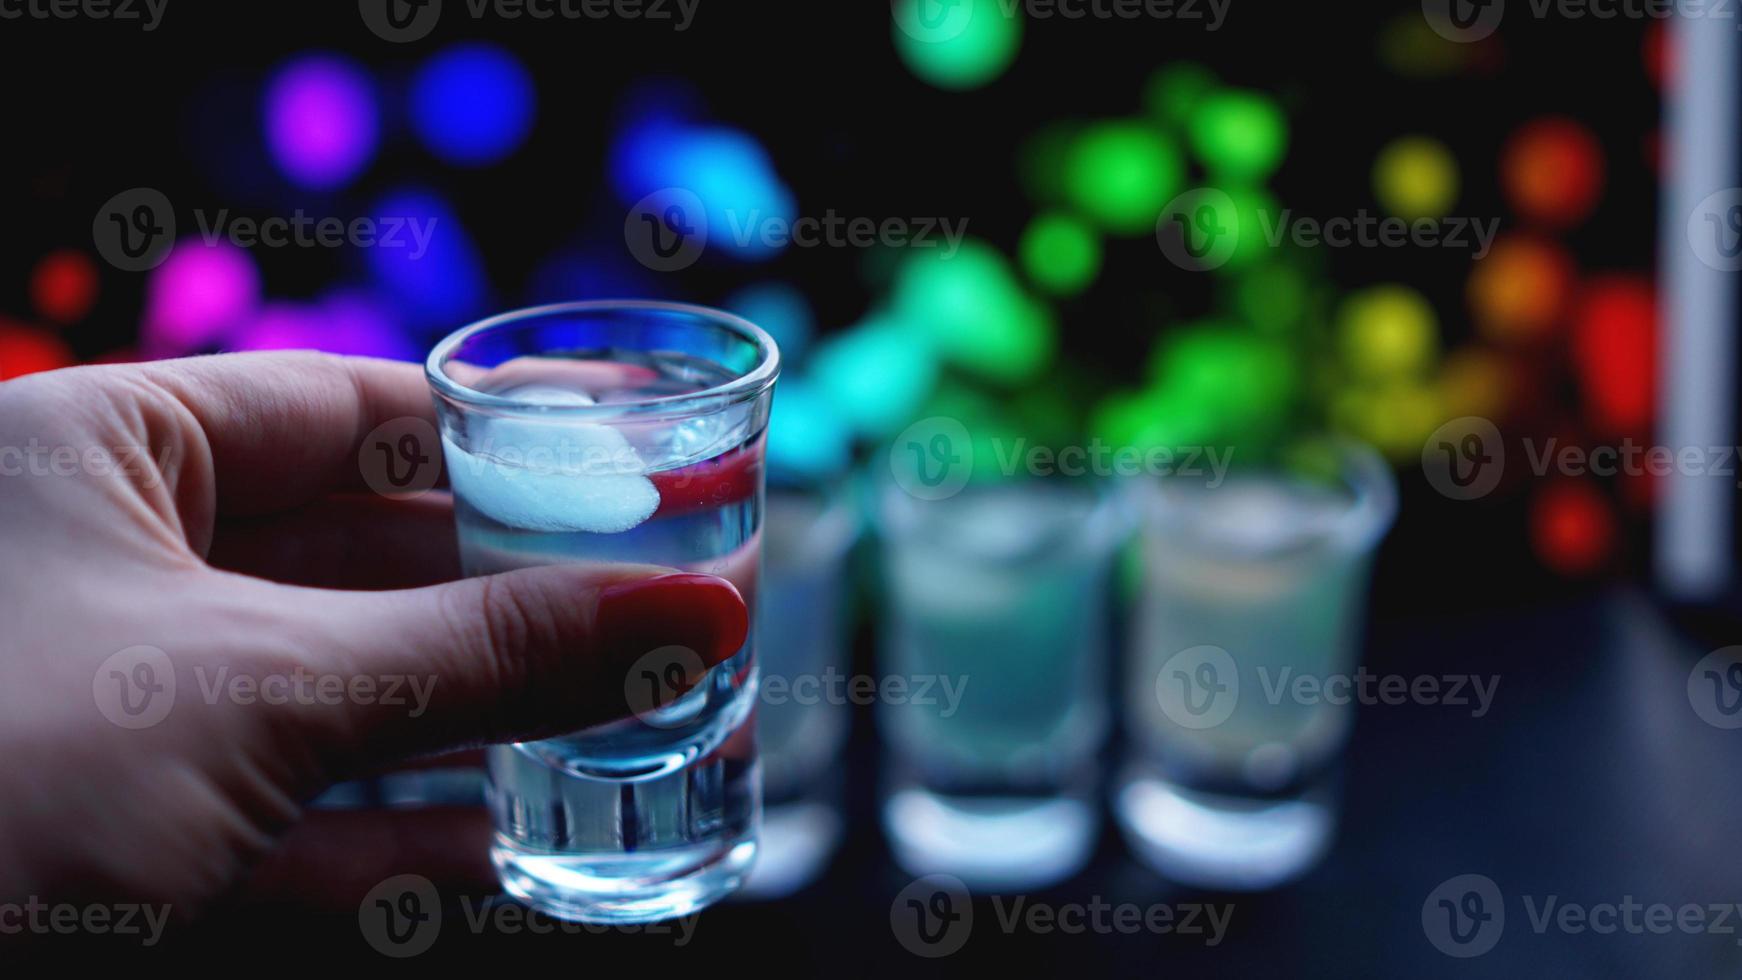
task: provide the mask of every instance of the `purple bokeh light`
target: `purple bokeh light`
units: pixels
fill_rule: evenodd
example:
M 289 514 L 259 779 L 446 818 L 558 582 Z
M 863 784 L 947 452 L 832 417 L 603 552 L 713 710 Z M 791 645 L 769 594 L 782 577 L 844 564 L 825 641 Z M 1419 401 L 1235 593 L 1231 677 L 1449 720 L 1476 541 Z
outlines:
M 328 55 L 307 55 L 289 62 L 269 81 L 264 102 L 266 139 L 272 158 L 286 177 L 301 187 L 319 190 L 341 187 L 355 178 L 373 159 L 380 137 L 379 108 L 368 74 L 348 61 Z
M 228 243 L 207 244 L 197 239 L 179 241 L 162 265 L 153 271 L 146 287 L 145 310 L 141 331 L 141 351 L 150 357 L 176 356 L 210 349 L 226 340 L 235 326 L 251 314 L 260 301 L 261 280 L 253 259 L 246 252 Z

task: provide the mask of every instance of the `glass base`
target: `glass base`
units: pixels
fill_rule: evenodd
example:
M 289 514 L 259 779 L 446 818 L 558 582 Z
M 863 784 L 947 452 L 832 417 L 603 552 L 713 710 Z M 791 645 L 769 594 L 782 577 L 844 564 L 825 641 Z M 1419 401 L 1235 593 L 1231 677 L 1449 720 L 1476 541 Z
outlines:
M 1243 797 L 1188 789 L 1147 772 L 1129 772 L 1116 794 L 1115 811 L 1127 842 L 1141 859 L 1164 876 L 1180 883 L 1223 890 L 1256 891 L 1277 887 L 1301 876 L 1315 866 L 1329 848 L 1338 816 L 1330 787 L 1316 787 L 1289 798 Z
M 743 898 L 753 900 L 772 900 L 792 895 L 813 883 L 827 868 L 842 839 L 844 823 L 838 806 L 822 801 L 806 801 L 764 807 L 760 849 L 756 863 L 739 894 Z
M 754 833 L 748 837 L 702 853 L 663 853 L 657 856 L 616 855 L 609 858 L 532 852 L 499 838 L 490 855 L 507 893 L 543 913 L 562 920 L 593 924 L 646 924 L 694 914 L 739 889 L 756 856 L 757 845 Z
M 892 792 L 883 809 L 884 824 L 897 860 L 906 871 L 914 875 L 947 874 L 958 878 L 971 889 L 997 890 L 1026 890 L 1049 886 L 1069 878 L 1087 865 L 1095 844 L 1098 816 L 1091 798 L 1067 796 L 948 796 L 913 787 Z

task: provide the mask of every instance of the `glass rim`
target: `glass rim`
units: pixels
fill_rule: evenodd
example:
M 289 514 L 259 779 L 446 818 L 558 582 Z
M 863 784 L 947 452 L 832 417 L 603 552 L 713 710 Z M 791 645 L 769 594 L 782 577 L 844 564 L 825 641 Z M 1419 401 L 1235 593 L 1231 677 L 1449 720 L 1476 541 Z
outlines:
M 436 343 L 424 361 L 424 375 L 437 396 L 457 406 L 489 412 L 575 420 L 696 415 L 715 411 L 762 395 L 776 382 L 780 369 L 780 353 L 772 337 L 766 331 L 736 314 L 703 305 L 651 300 L 625 300 L 609 299 L 565 302 L 518 309 L 496 314 L 455 330 Z M 694 392 L 598 405 L 542 404 L 484 392 L 457 381 L 447 373 L 446 365 L 462 344 L 482 334 L 544 318 L 564 315 L 638 311 L 683 314 L 743 339 L 754 345 L 759 357 L 751 369 L 727 382 Z
M 1390 466 L 1372 446 L 1347 436 L 1332 435 L 1322 441 L 1335 450 L 1337 465 L 1335 481 L 1349 490 L 1349 500 L 1319 541 L 1326 545 L 1360 551 L 1376 546 L 1390 529 L 1397 516 L 1399 501 L 1397 482 Z M 1166 502 L 1166 481 L 1156 481 L 1148 486 L 1143 508 L 1145 524 L 1158 513 L 1164 522 L 1175 528 L 1192 526 L 1180 511 Z

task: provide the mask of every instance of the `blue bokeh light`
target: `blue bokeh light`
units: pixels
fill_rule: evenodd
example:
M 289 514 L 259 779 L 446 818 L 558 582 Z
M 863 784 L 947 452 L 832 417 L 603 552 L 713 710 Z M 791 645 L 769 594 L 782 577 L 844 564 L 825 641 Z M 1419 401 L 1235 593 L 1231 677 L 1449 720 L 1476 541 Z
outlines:
M 748 320 L 767 331 L 774 339 L 781 352 L 783 364 L 796 365 L 803 359 L 815 331 L 815 318 L 809 303 L 801 292 L 790 284 L 779 282 L 766 282 L 751 285 L 737 291 L 725 300 L 724 308 Z
M 769 258 L 783 250 L 785 243 L 771 244 L 763 234 L 781 221 L 789 226 L 797 214 L 794 195 L 780 180 L 766 151 L 752 136 L 736 130 L 714 126 L 694 126 L 664 115 L 642 118 L 625 129 L 611 151 L 610 170 L 613 186 L 622 202 L 630 206 L 656 191 L 678 187 L 700 197 L 707 214 L 708 248 L 753 261 Z
M 408 188 L 394 191 L 375 202 L 370 213 L 378 216 L 384 237 L 390 232 L 390 221 L 403 222 L 397 234 L 398 245 L 378 244 L 364 250 L 371 274 L 398 307 L 409 325 L 421 329 L 451 330 L 483 314 L 490 303 L 490 291 L 481 253 L 465 230 L 456 212 L 440 197 L 426 190 Z
M 525 67 L 506 50 L 482 43 L 466 43 L 449 48 L 431 58 L 412 78 L 410 96 L 410 122 L 417 136 L 437 157 L 452 165 L 473 167 L 494 164 L 518 150 L 530 134 L 536 115 L 536 88 Z

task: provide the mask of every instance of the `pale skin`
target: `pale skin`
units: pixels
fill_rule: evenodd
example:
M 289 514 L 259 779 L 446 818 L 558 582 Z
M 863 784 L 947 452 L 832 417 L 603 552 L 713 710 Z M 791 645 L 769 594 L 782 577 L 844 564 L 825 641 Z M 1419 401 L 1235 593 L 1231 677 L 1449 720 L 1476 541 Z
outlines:
M 477 579 L 459 579 L 450 500 L 440 492 L 405 501 L 372 494 L 359 474 L 359 446 L 376 425 L 409 416 L 434 421 L 430 394 L 415 366 L 301 353 L 241 355 L 59 371 L 0 384 L 0 899 L 168 903 L 176 920 L 196 917 L 216 904 L 260 896 L 342 904 L 391 874 L 423 873 L 440 883 L 487 881 L 487 815 L 469 812 L 305 814 L 304 803 L 334 782 L 449 750 L 575 729 L 610 715 L 600 691 L 622 691 L 622 655 L 600 637 L 600 596 L 637 588 L 672 570 L 645 566 L 554 566 Z M 104 717 L 92 684 L 112 654 L 142 645 L 165 651 L 178 681 L 173 710 L 158 724 L 131 730 Z M 210 699 L 205 695 L 220 672 L 230 677 L 434 678 L 424 713 L 355 699 Z M 139 450 L 126 466 L 59 465 L 49 453 L 59 447 Z M 737 591 L 717 580 L 681 584 L 709 592 L 744 613 Z M 711 627 L 723 650 L 742 642 L 742 626 Z M 657 621 L 633 624 L 645 638 L 671 627 Z

